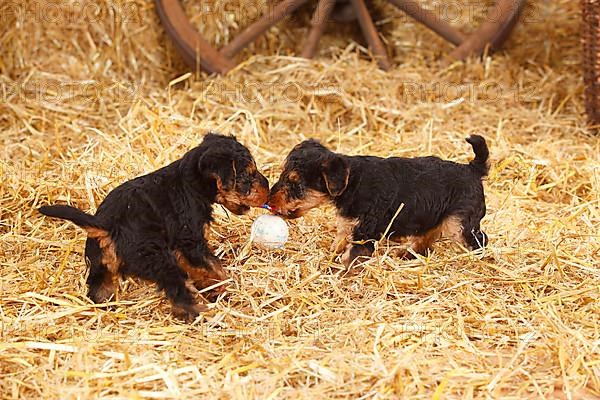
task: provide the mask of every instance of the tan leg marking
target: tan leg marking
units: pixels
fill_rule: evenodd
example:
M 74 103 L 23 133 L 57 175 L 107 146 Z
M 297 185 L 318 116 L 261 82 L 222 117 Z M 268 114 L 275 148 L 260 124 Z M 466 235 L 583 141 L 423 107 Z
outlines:
M 94 293 L 94 301 L 98 303 L 103 303 L 109 301 L 112 296 L 115 295 L 116 286 L 114 281 L 115 275 L 109 272 L 106 275 L 102 283 Z
M 202 288 L 210 286 L 227 279 L 227 276 L 219 261 L 210 261 L 210 265 L 197 267 L 192 265 L 187 259 L 179 250 L 175 250 L 173 253 L 181 269 L 187 273 L 189 279 L 186 282 L 186 286 L 190 285 Z M 219 292 L 225 292 L 226 288 L 226 284 L 214 289 Z
M 336 236 L 329 250 L 337 254 L 343 253 L 348 246 L 349 240 L 349 237 L 351 241 L 352 234 L 355 227 L 358 223 L 357 219 L 348 218 L 344 217 L 338 215 L 336 221 L 336 227 L 337 229 Z
M 344 252 L 341 257 L 341 262 L 346 268 L 344 275 L 349 276 L 355 275 L 359 271 L 363 268 L 361 267 L 357 268 L 357 264 L 362 263 L 365 259 L 355 262 L 356 259 L 364 257 L 371 257 L 371 253 L 364 247 L 359 247 L 358 252 L 355 259 L 351 259 L 351 252 L 354 245 L 349 242 Z
M 450 216 L 443 221 L 441 225 L 442 231 L 442 235 L 462 244 L 463 246 L 467 246 L 463 237 L 463 232 L 464 228 L 461 222 L 459 217 L 455 216 Z
M 107 268 L 109 272 L 116 275 L 122 265 L 122 261 L 117 254 L 116 246 L 108 232 L 102 229 L 87 227 L 88 236 L 97 240 L 102 251 L 102 262 Z
M 445 219 L 437 226 L 428 231 L 422 235 L 417 236 L 413 235 L 407 236 L 392 236 L 391 240 L 395 241 L 401 244 L 403 248 L 399 249 L 394 252 L 396 256 L 403 257 L 408 257 L 412 254 L 407 250 L 410 249 L 419 254 L 424 254 L 433 244 L 437 240 L 442 236 L 447 237 L 460 243 L 466 245 L 462 236 L 463 228 L 459 218 L 455 216 L 450 216 Z
M 95 239 L 97 241 L 102 252 L 102 256 L 101 261 L 108 271 L 101 285 L 93 294 L 94 298 L 93 300 L 100 303 L 108 301 L 116 292 L 115 278 L 117 276 L 122 265 L 122 260 L 118 257 L 115 244 L 107 231 L 99 228 L 95 228 L 87 227 L 88 237 Z
M 172 303 L 173 313 L 180 318 L 189 320 L 195 318 L 201 313 L 208 311 L 210 309 L 204 303 L 207 299 L 199 293 L 197 286 L 203 288 L 214 284 L 224 279 L 221 275 L 214 272 L 216 268 L 212 265 L 204 267 L 195 267 L 189 261 L 179 250 L 175 250 L 173 253 L 179 266 L 188 276 L 185 282 L 185 286 L 194 295 L 194 303 L 187 305 Z M 221 285 L 217 290 L 223 287 Z M 218 267 L 222 269 L 219 264 Z
M 190 279 L 186 279 L 185 284 L 186 288 L 195 295 L 197 295 L 200 293 L 194 284 L 194 281 Z
M 348 244 L 348 242 L 345 246 L 345 250 L 343 250 L 343 253 L 340 260 L 344 266 L 349 267 L 350 263 L 350 258 L 351 244 Z

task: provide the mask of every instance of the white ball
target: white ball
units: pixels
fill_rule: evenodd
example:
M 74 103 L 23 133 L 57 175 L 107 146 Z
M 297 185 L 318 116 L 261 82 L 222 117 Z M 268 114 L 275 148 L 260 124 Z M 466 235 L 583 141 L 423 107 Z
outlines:
M 288 239 L 289 233 L 287 223 L 281 218 L 274 215 L 265 214 L 258 217 L 252 225 L 251 232 L 251 241 L 257 245 L 265 248 L 272 249 L 282 248 Z

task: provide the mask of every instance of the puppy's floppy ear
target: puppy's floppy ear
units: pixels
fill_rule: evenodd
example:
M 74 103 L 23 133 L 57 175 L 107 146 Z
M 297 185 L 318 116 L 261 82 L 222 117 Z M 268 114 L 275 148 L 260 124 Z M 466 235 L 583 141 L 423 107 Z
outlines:
M 229 191 L 235 188 L 236 173 L 234 160 L 222 154 L 215 154 L 212 152 L 207 152 L 200 157 L 198 161 L 198 168 L 200 173 L 207 177 L 215 179 L 218 190 L 224 190 Z
M 349 175 L 349 167 L 346 161 L 340 155 L 334 155 L 327 159 L 323 164 L 322 174 L 329 194 L 334 197 L 341 195 L 348 185 Z

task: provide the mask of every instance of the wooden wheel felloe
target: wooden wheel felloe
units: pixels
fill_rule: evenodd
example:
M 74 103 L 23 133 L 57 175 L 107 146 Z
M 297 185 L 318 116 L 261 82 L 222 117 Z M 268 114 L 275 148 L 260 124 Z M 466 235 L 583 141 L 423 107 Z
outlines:
M 261 17 L 250 25 L 220 50 L 215 49 L 194 28 L 185 14 L 179 0 L 156 0 L 157 11 L 163 25 L 186 63 L 193 69 L 201 68 L 212 73 L 224 73 L 236 66 L 233 57 L 282 19 L 296 11 L 309 0 L 281 0 L 268 15 Z M 495 6 L 491 7 L 486 19 L 479 28 L 468 36 L 442 19 L 435 13 L 420 6 L 417 0 L 387 0 L 393 5 L 457 47 L 448 56 L 448 60 L 462 60 L 472 55 L 480 55 L 488 49 L 495 50 L 499 48 L 510 34 L 527 0 L 496 0 Z M 303 57 L 310 58 L 315 54 L 326 24 L 337 5 L 352 7 L 352 14 L 356 18 L 371 51 L 382 69 L 388 70 L 391 66 L 386 49 L 374 24 L 366 4 L 367 0 L 319 0 L 311 22 L 311 28 L 301 53 Z M 600 0 L 581 0 L 590 3 L 596 3 Z
M 160 19 L 167 33 L 172 39 L 176 47 L 182 56 L 187 65 L 195 69 L 200 67 L 210 72 L 225 73 L 236 65 L 233 62 L 214 49 L 211 45 L 200 36 L 188 19 L 179 1 L 180 0 L 156 0 L 157 10 Z

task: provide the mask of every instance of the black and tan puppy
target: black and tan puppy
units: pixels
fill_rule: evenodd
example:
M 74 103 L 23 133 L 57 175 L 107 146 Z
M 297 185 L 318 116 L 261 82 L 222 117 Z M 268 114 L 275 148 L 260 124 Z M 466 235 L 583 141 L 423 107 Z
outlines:
M 283 171 L 278 181 L 271 189 L 268 203 L 274 212 L 286 218 L 297 218 L 312 208 L 328 202 L 335 204 L 338 213 L 337 236 L 331 248 L 342 254 L 342 261 L 348 268 L 357 257 L 372 255 L 374 244 L 387 231 L 390 239 L 404 243 L 418 253 L 423 253 L 442 235 L 449 236 L 471 249 L 481 248 L 487 243 L 487 237 L 480 229 L 480 221 L 486 213 L 486 209 L 482 179 L 488 172 L 487 162 L 489 154 L 485 140 L 481 136 L 473 135 L 466 140 L 473 148 L 476 157 L 468 164 L 460 164 L 435 157 L 403 158 L 383 158 L 368 156 L 348 156 L 332 152 L 315 140 L 307 140 L 296 146 L 287 156 Z M 407 250 L 403 255 L 411 255 Z
M 204 233 L 212 219 L 212 205 L 217 202 L 236 214 L 245 213 L 250 207 L 264 205 L 268 195 L 268 181 L 257 169 L 251 153 L 233 137 L 209 133 L 201 144 L 173 163 L 156 171 L 124 183 L 112 190 L 100 205 L 95 215 L 87 214 L 74 207 L 62 205 L 44 206 L 39 209 L 42 214 L 69 220 L 85 229 L 88 234 L 85 253 L 90 270 L 87 282 L 89 289 L 88 296 L 95 302 L 106 302 L 114 293 L 113 278 L 117 275 L 137 277 L 157 283 L 172 303 L 176 315 L 191 319 L 207 308 L 195 299 L 196 288 L 205 288 L 227 278 L 220 261 L 209 249 Z

